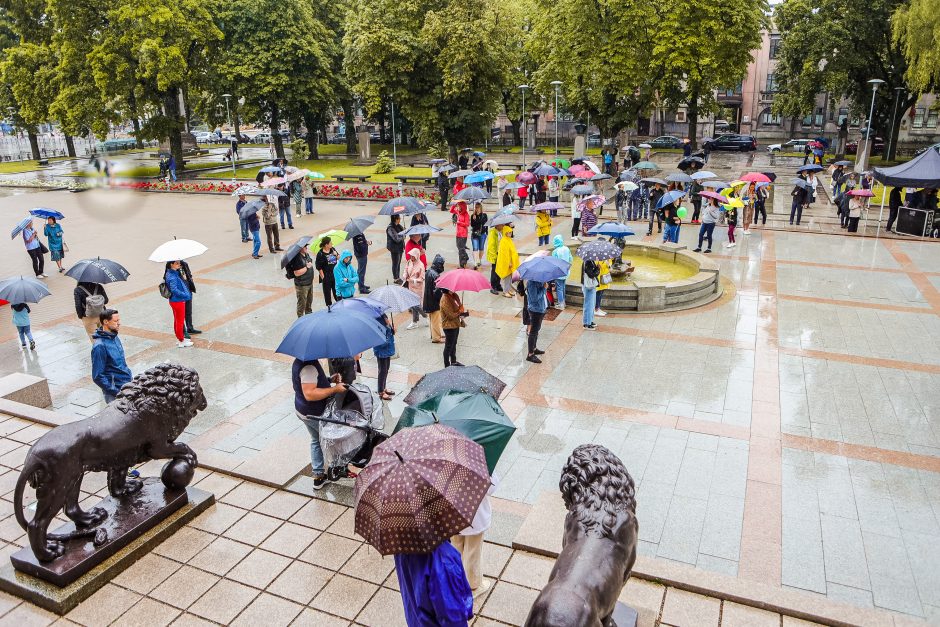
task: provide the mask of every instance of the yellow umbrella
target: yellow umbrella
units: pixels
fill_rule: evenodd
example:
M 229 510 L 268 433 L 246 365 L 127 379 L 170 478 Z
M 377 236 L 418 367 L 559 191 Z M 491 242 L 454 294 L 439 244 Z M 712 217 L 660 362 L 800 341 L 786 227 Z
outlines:
M 738 198 L 729 198 L 728 202 L 722 203 L 725 207 L 742 208 L 745 206 L 742 200 Z
M 334 229 L 317 235 L 309 245 L 310 249 L 314 251 L 319 251 L 321 241 L 326 237 L 330 238 L 332 244 L 337 244 L 346 240 L 348 236 L 348 232 L 341 230 Z

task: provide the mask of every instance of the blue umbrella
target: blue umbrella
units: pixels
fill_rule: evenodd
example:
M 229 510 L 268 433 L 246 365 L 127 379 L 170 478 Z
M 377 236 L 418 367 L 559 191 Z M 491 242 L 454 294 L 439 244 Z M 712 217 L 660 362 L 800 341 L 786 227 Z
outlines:
M 271 165 L 273 166 L 266 166 L 260 169 L 259 172 L 267 173 L 270 172 L 281 172 L 282 168 L 275 166 Z
M 489 198 L 489 194 L 483 190 L 477 187 L 468 187 L 463 189 L 454 196 L 454 200 L 465 200 L 472 201 L 483 200 Z M 469 175 L 465 180 L 465 181 L 471 177 Z M 489 178 L 493 178 L 491 174 Z
M 709 171 L 699 171 L 691 174 L 691 178 L 694 180 L 712 179 L 717 178 L 717 175 Z
M 63 214 L 56 210 L 48 208 L 39 207 L 30 210 L 29 213 L 33 216 L 45 219 L 47 219 L 51 217 L 57 220 L 61 220 L 65 217 Z
M 481 183 L 494 178 L 494 174 L 491 172 L 485 170 L 481 170 L 468 175 L 464 178 L 464 182 L 468 184 Z
M 404 236 L 429 234 L 442 231 L 442 229 L 428 224 L 418 224 L 407 229 L 403 234 Z
M 560 278 L 566 277 L 570 269 L 570 263 L 558 258 L 549 256 L 539 256 L 522 263 L 518 268 L 518 272 L 525 281 L 548 282 Z
M 559 170 L 551 165 L 546 164 L 542 164 L 535 169 L 533 173 L 539 176 L 559 176 Z
M 22 231 L 29 226 L 32 221 L 32 218 L 23 218 L 11 232 L 11 239 L 13 239 Z
M 685 192 L 674 190 L 664 194 L 660 199 L 655 208 L 657 209 L 662 208 L 673 203 L 677 200 L 685 196 Z
M 323 358 L 336 358 L 351 357 L 386 342 L 385 328 L 372 317 L 358 312 L 350 308 L 330 308 L 299 317 L 292 325 L 275 352 L 292 356 L 303 361 L 310 361 Z
M 122 265 L 114 261 L 98 257 L 93 259 L 83 259 L 74 264 L 65 274 L 79 282 L 87 282 L 103 284 L 127 280 L 129 273 Z
M 35 278 L 19 276 L 0 281 L 0 298 L 14 304 L 19 303 L 38 303 L 42 298 L 51 294 L 45 284 Z
M 519 210 L 518 206 L 514 204 L 509 204 L 502 207 L 497 213 L 497 215 L 511 215 L 515 213 L 515 212 Z
M 485 156 L 485 153 L 481 151 L 475 151 L 472 153 L 474 157 L 475 156 L 481 157 Z
M 603 235 L 616 238 L 622 238 L 626 236 L 631 236 L 636 234 L 631 229 L 622 223 L 609 221 L 594 226 L 587 232 L 592 235 Z
M 425 209 L 424 203 L 412 196 L 398 196 L 386 201 L 378 213 L 378 215 L 396 215 L 407 214 L 410 212 L 420 212 Z
M 376 318 L 380 318 L 389 308 L 382 303 L 366 297 L 355 297 L 341 300 L 335 303 L 332 307 L 334 309 L 347 310 L 367 315 Z

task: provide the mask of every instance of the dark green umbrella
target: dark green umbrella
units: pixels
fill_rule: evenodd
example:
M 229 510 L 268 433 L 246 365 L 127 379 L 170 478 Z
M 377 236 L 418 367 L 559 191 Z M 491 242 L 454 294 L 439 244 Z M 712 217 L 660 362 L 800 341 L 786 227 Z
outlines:
M 415 406 L 406 407 L 395 429 L 396 433 L 404 428 L 422 426 L 437 423 L 452 427 L 483 447 L 489 472 L 492 474 L 500 457 L 516 428 L 493 397 L 484 392 L 469 392 L 449 391 L 432 397 Z

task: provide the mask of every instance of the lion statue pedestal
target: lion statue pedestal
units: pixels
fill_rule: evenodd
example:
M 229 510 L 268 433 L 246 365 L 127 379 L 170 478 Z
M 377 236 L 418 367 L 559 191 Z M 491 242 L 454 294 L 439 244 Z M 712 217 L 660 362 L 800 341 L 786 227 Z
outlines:
M 116 399 L 97 415 L 54 428 L 34 443 L 26 458 L 14 492 L 14 511 L 17 522 L 27 531 L 29 546 L 13 554 L 10 559 L 15 569 L 61 587 L 67 586 L 156 526 L 190 502 L 187 486 L 192 479 L 197 463 L 196 455 L 188 445 L 174 442 L 196 414 L 208 405 L 195 370 L 178 365 L 161 364 L 138 375 L 122 388 Z M 79 506 L 81 483 L 86 472 L 107 472 L 108 496 L 87 512 Z M 127 476 L 131 467 L 155 459 L 171 459 L 164 467 L 160 477 L 134 478 Z M 27 485 L 35 490 L 35 514 L 27 521 L 24 506 Z M 70 521 L 49 534 L 49 527 L 60 510 Z
M 636 627 L 637 613 L 617 600 L 629 577 L 635 561 L 638 530 L 634 482 L 619 458 L 602 445 L 586 444 L 575 448 L 564 466 L 559 485 L 567 512 L 565 522 L 562 549 L 551 572 L 548 583 L 534 602 L 526 621 L 526 627 Z

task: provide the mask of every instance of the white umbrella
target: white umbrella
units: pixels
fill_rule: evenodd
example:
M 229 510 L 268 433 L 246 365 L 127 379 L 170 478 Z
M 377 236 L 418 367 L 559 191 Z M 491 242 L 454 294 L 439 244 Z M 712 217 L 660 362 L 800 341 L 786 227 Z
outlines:
M 305 177 L 309 172 L 309 171 L 305 169 L 301 169 L 290 173 L 285 177 L 287 181 L 293 181 L 301 179 Z
M 482 165 L 484 169 L 491 166 L 494 170 L 499 167 L 497 162 L 492 159 L 488 159 L 484 161 Z
M 273 187 L 280 184 L 286 182 L 286 179 L 282 177 L 272 177 L 262 181 L 261 186 L 266 188 Z
M 639 148 L 646 149 L 650 149 L 653 147 L 649 144 L 647 143 L 643 143 L 639 145 Z
M 596 174 L 600 174 L 601 172 L 600 168 L 594 163 L 591 161 L 585 160 L 583 163 Z
M 517 173 L 513 170 L 504 169 L 502 170 L 498 170 L 493 174 L 497 177 L 504 176 L 511 176 Z
M 240 186 L 232 192 L 231 196 L 236 197 L 242 195 L 247 195 L 257 191 L 256 187 L 252 185 L 243 185 Z
M 167 262 L 186 259 L 200 255 L 207 251 L 207 247 L 196 241 L 188 239 L 173 239 L 161 245 L 154 250 L 149 258 L 150 261 L 159 262 Z

